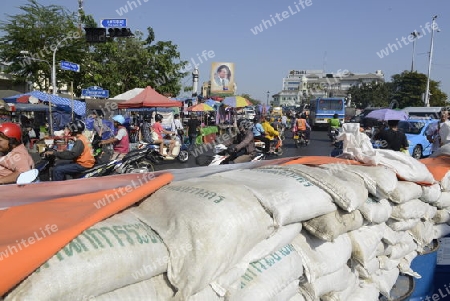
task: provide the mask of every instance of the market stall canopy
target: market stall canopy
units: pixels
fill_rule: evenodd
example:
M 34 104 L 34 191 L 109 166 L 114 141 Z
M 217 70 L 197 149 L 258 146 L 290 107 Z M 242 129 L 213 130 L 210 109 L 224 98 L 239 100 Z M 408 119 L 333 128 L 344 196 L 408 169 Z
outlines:
M 160 94 L 151 87 L 147 86 L 143 91 L 134 97 L 130 99 L 119 104 L 119 109 L 135 108 L 148 107 L 180 107 L 184 104 L 181 102 L 172 100 Z
M 239 108 L 249 106 L 251 105 L 251 101 L 250 103 L 246 98 L 239 96 L 231 96 L 229 97 L 225 97 L 225 99 L 221 102 L 225 105 L 235 108 Z
M 205 103 L 200 103 L 196 105 L 188 108 L 187 111 L 196 112 L 214 111 L 215 109 L 207 104 Z
M 71 109 L 72 103 L 71 99 L 59 97 L 59 96 L 46 93 L 39 91 L 33 91 L 28 93 L 15 95 L 8 97 L 2 99 L 9 103 L 17 103 L 20 98 L 26 96 L 32 96 L 38 99 L 43 102 L 47 102 L 49 101 L 53 104 L 59 106 L 65 106 Z M 85 115 L 86 111 L 86 104 L 83 102 L 77 100 L 73 100 L 73 109 L 76 114 L 81 116 Z
M 128 100 L 136 96 L 144 90 L 144 88 L 135 88 L 118 95 L 117 95 L 111 99 L 124 100 Z

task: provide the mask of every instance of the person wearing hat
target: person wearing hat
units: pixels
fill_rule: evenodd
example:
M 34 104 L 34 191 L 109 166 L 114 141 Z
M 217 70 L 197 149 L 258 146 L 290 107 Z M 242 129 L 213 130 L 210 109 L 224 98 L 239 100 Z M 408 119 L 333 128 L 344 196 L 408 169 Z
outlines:
M 4 184 L 15 183 L 20 174 L 34 168 L 34 162 L 21 140 L 22 134 L 20 126 L 14 123 L 6 122 L 1 124 L 0 125 L 0 153 L 4 154 L 0 158 L 0 184 Z
M 125 118 L 121 115 L 116 115 L 112 117 L 114 123 L 114 127 L 117 128 L 117 133 L 114 137 L 101 141 L 99 145 L 108 144 L 113 144 L 114 155 L 113 158 L 116 159 L 121 159 L 129 152 L 130 146 L 128 133 L 126 127 L 124 126 L 125 122 Z
M 56 164 L 52 172 L 52 181 L 61 181 L 66 180 L 66 175 L 72 176 L 72 177 L 84 171 L 93 167 L 95 163 L 95 159 L 93 155 L 93 150 L 87 138 L 82 134 L 85 129 L 85 124 L 80 120 L 75 120 L 74 122 L 69 122 L 65 127 L 65 131 L 71 136 L 76 140 L 72 148 L 62 151 L 58 151 L 50 150 L 45 152 L 45 155 L 53 155 L 57 158 L 65 161 L 65 163 Z

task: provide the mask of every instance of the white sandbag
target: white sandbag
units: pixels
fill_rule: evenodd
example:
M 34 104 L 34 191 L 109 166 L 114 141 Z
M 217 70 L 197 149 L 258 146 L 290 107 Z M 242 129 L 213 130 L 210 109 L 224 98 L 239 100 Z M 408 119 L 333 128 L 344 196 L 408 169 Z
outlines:
M 360 176 L 364 180 L 366 187 L 371 195 L 378 198 L 387 198 L 390 194 L 396 187 L 398 180 L 396 174 L 390 169 L 384 166 L 368 166 L 356 165 L 344 164 L 325 164 L 320 167 L 325 167 L 335 169 L 335 170 L 342 169 L 352 172 Z
M 450 208 L 450 191 L 443 191 L 440 196 L 436 203 L 432 204 L 435 206 L 440 209 L 449 208 Z
M 161 274 L 150 279 L 146 280 L 126 286 L 93 298 L 79 299 L 82 300 L 107 301 L 115 300 L 126 301 L 166 301 L 171 299 L 174 295 L 174 291 L 168 282 L 166 274 Z M 198 301 L 209 301 L 204 299 L 202 300 L 195 300 Z M 212 301 L 215 299 L 209 299 Z
M 355 260 L 359 262 L 364 266 L 371 260 L 376 257 L 377 248 L 383 237 L 386 226 L 383 222 L 382 224 L 377 224 L 364 226 L 360 228 L 349 232 L 348 234 L 350 238 L 351 242 L 352 251 L 351 252 L 351 257 Z
M 6 300 L 81 300 L 83 296 L 96 296 L 147 279 L 167 271 L 167 265 L 168 251 L 161 239 L 147 224 L 141 221 L 131 212 L 135 209 L 132 208 L 115 215 L 94 225 L 79 235 L 51 258 L 10 293 Z
M 344 159 L 354 160 L 368 164 L 373 165 L 377 165 L 379 160 L 373 147 L 369 137 L 364 133 L 360 131 L 360 123 L 344 123 L 342 126 L 342 133 L 336 139 L 343 142 L 343 153 L 339 156 Z
M 436 213 L 432 220 L 436 224 L 446 223 L 450 222 L 450 211 L 447 209 L 438 209 L 436 212 Z
M 364 220 L 359 210 L 353 211 L 349 213 L 339 209 L 334 212 L 323 215 L 312 219 L 303 223 L 304 228 L 313 235 L 321 239 L 328 241 L 332 241 L 341 235 L 350 231 L 355 230 L 363 226 Z
M 178 289 L 176 298 L 184 299 L 198 292 L 204 288 L 212 281 L 238 263 L 256 244 L 270 236 L 274 229 L 273 221 L 250 190 L 243 185 L 230 180 L 224 179 L 218 182 L 216 178 L 204 177 L 170 183 L 157 191 L 143 202 L 138 208 L 137 214 L 159 234 L 168 248 L 170 259 L 168 269 L 168 276 L 170 283 Z M 192 250 L 180 257 L 178 250 L 180 245 L 193 244 Z
M 251 169 L 244 169 L 234 170 L 215 174 L 211 177 L 216 177 L 220 183 L 222 178 L 226 178 L 243 184 L 249 188 L 257 197 L 263 206 L 272 214 L 275 221 L 278 225 L 284 225 L 304 221 L 336 210 L 337 209 L 330 195 L 295 172 L 276 166 L 268 166 L 263 168 Z
M 364 265 L 359 262 L 355 260 L 352 260 L 352 262 L 351 266 L 357 273 L 360 279 L 367 279 L 380 268 L 380 263 L 378 259 L 378 257 L 375 257 L 371 259 L 367 261 L 366 261 Z
M 405 231 L 395 231 L 391 229 L 393 228 L 387 227 L 386 226 L 382 240 L 384 242 L 387 244 L 394 245 L 400 241 L 401 241 L 404 235 L 410 235 Z
M 442 188 L 442 191 L 450 192 L 450 171 L 448 171 L 444 176 L 441 180 L 440 178 L 440 184 Z M 449 145 L 450 147 L 450 144 L 448 144 Z
M 300 256 L 291 244 L 257 262 L 251 263 L 245 274 L 229 288 L 224 300 L 233 301 L 260 300 L 260 301 L 271 300 L 279 294 L 296 280 L 298 280 L 303 273 L 302 262 Z
M 349 283 L 355 282 L 356 274 L 352 273 L 349 267 L 345 265 L 337 271 L 323 276 L 318 278 L 312 283 L 306 282 L 300 283 L 299 287 L 300 291 L 305 297 L 305 299 L 309 300 L 313 300 L 318 298 L 323 295 L 327 294 L 331 292 L 340 292 L 346 289 Z
M 417 250 L 417 244 L 414 240 L 412 236 L 404 236 L 402 240 L 396 244 L 391 246 L 389 246 L 390 250 L 389 255 L 388 253 L 390 259 L 400 259 L 404 257 L 411 252 Z
M 371 278 L 373 282 L 377 288 L 383 296 L 390 297 L 390 292 L 393 287 L 395 284 L 399 275 L 399 268 L 395 268 L 391 270 L 385 270 L 381 269 L 379 270 L 374 274 L 373 274 Z
M 290 284 L 286 287 L 279 293 L 275 296 L 272 298 L 268 300 L 272 301 L 282 301 L 286 300 L 287 301 L 292 299 L 298 292 L 299 280 L 297 279 Z
M 207 287 L 203 289 L 199 292 L 194 295 L 187 298 L 187 301 L 221 301 L 225 300 L 225 298 L 217 295 L 215 291 L 213 290 L 211 286 L 207 286 Z M 151 301 L 154 301 L 150 299 L 148 299 Z
M 378 261 L 379 265 L 379 269 L 387 270 L 391 270 L 397 267 L 400 262 L 400 259 L 392 259 L 385 255 L 380 255 L 382 256 L 377 256 Z
M 383 149 L 377 149 L 376 151 L 380 158 L 379 165 L 383 165 L 388 167 L 392 169 L 398 176 L 400 178 L 406 181 L 425 183 L 433 184 L 434 180 L 433 176 L 428 169 L 425 164 L 422 163 L 408 154 L 396 151 Z
M 363 282 L 357 287 L 355 289 L 351 295 L 345 300 L 341 300 L 344 301 L 379 301 L 378 296 L 379 298 L 379 291 L 375 284 L 371 283 Z
M 437 202 L 440 197 L 442 192 L 441 189 L 440 185 L 437 183 L 434 184 L 429 186 L 422 185 L 422 196 L 419 198 L 423 201 L 427 203 L 433 204 Z
M 413 199 L 417 199 L 421 197 L 422 195 L 422 187 L 416 183 L 404 181 L 398 181 L 397 185 L 393 192 L 391 194 L 389 199 L 393 202 L 399 204 L 404 203 Z
M 449 233 L 450 235 L 450 225 L 443 223 L 445 224 L 438 224 L 433 226 L 433 239 L 438 239 L 447 236 Z
M 334 291 L 320 296 L 320 300 L 323 301 L 346 301 L 351 300 L 350 297 L 355 291 L 358 287 L 360 282 L 358 278 L 356 277 L 352 277 L 347 284 L 347 287 L 342 291 L 336 292 Z
M 322 276 L 336 271 L 342 268 L 347 262 L 350 259 L 352 250 L 350 238 L 347 233 L 339 236 L 332 242 L 324 241 L 313 236 L 304 231 L 301 232 L 291 243 L 301 256 L 304 269 L 304 273 L 308 281 L 309 282 L 313 282 L 318 278 Z
M 420 220 L 419 218 L 403 220 L 398 220 L 389 218 L 387 222 L 386 220 L 386 225 L 388 226 L 395 231 L 404 231 L 412 229 Z
M 288 300 L 290 301 L 306 301 L 303 295 L 299 293 L 297 293 L 290 299 Z M 275 299 L 274 301 L 276 301 Z
M 408 231 L 416 242 L 418 246 L 418 247 L 417 251 L 420 252 L 428 245 L 432 242 L 434 235 L 434 229 L 433 227 L 434 223 L 428 220 L 418 222 L 415 227 L 414 227 Z
M 392 212 L 392 207 L 387 199 L 377 199 L 369 197 L 367 199 L 358 209 L 361 213 L 365 219 L 372 223 L 381 223 L 386 222 L 389 218 Z
M 289 170 L 294 170 L 297 172 L 310 182 L 321 188 L 332 196 L 335 203 L 342 209 L 348 212 L 350 212 L 356 209 L 364 203 L 368 196 L 368 192 L 362 179 L 357 175 L 348 171 L 342 170 L 337 170 L 315 167 L 311 167 L 299 164 L 289 165 Z
M 408 201 L 401 204 L 395 205 L 392 206 L 392 211 L 391 218 L 399 220 L 415 219 L 419 218 L 432 219 L 436 213 L 437 208 L 426 203 L 418 199 L 412 199 Z
M 398 269 L 399 267 L 400 272 L 404 274 L 409 275 L 418 279 L 422 277 L 416 272 L 411 269 L 411 264 L 414 258 L 417 257 L 418 253 L 416 251 L 412 251 L 412 252 L 408 254 L 404 257 L 399 260 Z
M 282 248 L 292 242 L 296 236 L 300 233 L 302 227 L 301 223 L 296 223 L 277 228 L 273 235 L 257 244 L 252 250 L 241 259 L 239 263 L 210 283 L 210 285 L 218 295 L 225 296 L 226 293 L 229 287 L 244 275 L 247 270 L 250 263 L 258 261 Z

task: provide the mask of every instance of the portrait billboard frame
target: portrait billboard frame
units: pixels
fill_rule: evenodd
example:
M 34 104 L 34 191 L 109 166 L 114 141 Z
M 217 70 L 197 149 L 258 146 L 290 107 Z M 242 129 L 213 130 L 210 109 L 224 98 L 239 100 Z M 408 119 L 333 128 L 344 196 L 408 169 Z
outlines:
M 222 95 L 224 96 L 229 95 L 234 95 L 235 91 L 235 64 L 231 62 L 213 62 L 211 65 L 211 73 L 210 77 L 211 85 L 211 95 Z

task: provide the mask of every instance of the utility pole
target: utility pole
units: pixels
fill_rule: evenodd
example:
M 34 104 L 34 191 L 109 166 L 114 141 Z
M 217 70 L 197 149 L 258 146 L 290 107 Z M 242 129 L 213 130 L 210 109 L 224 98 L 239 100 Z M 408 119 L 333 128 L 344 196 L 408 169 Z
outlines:
M 415 31 L 410 34 L 414 37 L 413 42 L 412 58 L 411 71 L 412 72 L 414 71 L 414 67 L 415 51 L 415 45 L 417 37 L 421 36 L 420 35 L 420 33 L 415 30 Z
M 427 81 L 425 95 L 425 106 L 428 107 L 430 106 L 429 99 L 430 94 L 429 92 L 430 78 L 431 70 L 431 66 L 433 50 L 434 35 L 435 27 L 435 20 L 437 17 L 437 15 L 434 15 L 432 19 L 432 23 L 431 27 L 432 31 L 429 56 L 428 72 L 427 77 Z

